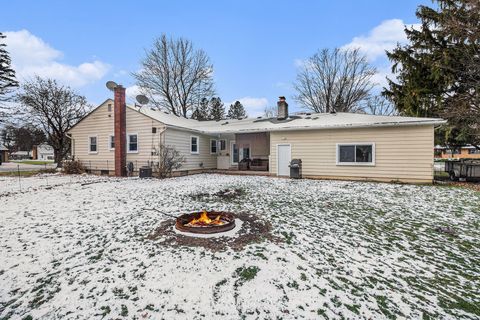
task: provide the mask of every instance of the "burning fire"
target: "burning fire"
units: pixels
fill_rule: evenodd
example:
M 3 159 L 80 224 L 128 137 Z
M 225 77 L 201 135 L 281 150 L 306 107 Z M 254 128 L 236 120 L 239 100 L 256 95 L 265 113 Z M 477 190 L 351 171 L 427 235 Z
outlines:
M 206 210 L 203 210 L 203 211 L 198 219 L 192 219 L 188 224 L 187 222 L 186 226 L 200 227 L 203 226 L 220 225 L 224 225 L 225 221 L 220 220 L 221 216 L 222 215 L 218 215 L 215 219 L 211 219 L 209 218 Z

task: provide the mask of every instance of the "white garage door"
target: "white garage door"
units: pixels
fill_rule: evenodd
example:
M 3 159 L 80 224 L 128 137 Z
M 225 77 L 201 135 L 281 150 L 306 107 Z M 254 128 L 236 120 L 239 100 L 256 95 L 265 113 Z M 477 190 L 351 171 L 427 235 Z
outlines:
M 289 166 L 291 159 L 291 146 L 288 144 L 283 144 L 281 145 L 277 145 L 277 175 L 280 176 L 289 176 Z

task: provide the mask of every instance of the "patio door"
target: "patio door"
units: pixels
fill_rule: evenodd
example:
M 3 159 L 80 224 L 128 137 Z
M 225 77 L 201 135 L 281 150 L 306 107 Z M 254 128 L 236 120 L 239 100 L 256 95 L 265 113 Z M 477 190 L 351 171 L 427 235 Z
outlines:
M 230 152 L 231 164 L 234 165 L 238 164 L 239 160 L 239 150 L 238 146 L 235 141 L 231 141 L 230 144 Z
M 290 171 L 289 166 L 291 159 L 291 145 L 289 144 L 281 144 L 277 145 L 277 175 L 280 176 L 289 176 Z

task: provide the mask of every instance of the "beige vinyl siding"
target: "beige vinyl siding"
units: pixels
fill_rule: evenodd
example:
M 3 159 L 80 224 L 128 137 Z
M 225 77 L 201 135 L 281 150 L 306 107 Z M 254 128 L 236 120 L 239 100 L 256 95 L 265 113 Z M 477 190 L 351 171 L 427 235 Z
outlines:
M 277 144 L 291 144 L 291 158 L 302 158 L 303 176 L 330 178 L 365 179 L 385 181 L 398 180 L 408 182 L 431 182 L 433 178 L 433 158 L 434 132 L 432 124 L 425 126 L 409 126 L 395 127 L 319 130 L 272 132 L 270 136 L 270 172 L 275 175 L 277 171 Z M 371 143 L 375 143 L 375 166 L 337 165 L 336 161 L 337 143 Z
M 72 138 L 72 155 L 74 155 L 76 160 L 80 160 L 87 166 L 93 169 L 104 170 L 114 170 L 114 151 L 109 149 L 109 136 L 114 134 L 114 125 L 113 100 L 107 100 L 73 128 L 69 132 Z M 97 153 L 89 153 L 89 136 L 97 136 Z M 108 111 L 108 104 L 111 104 L 111 112 Z
M 107 100 L 73 128 L 69 132 L 72 138 L 72 153 L 76 159 L 81 161 L 88 167 L 94 170 L 114 170 L 114 157 L 115 151 L 109 149 L 109 137 L 114 134 L 114 123 L 113 100 Z M 160 136 L 164 126 L 161 122 L 152 119 L 134 110 L 126 108 L 126 130 L 127 134 L 132 133 L 138 134 L 138 153 L 128 153 L 128 145 L 126 157 L 127 162 L 133 162 L 136 168 L 143 165 L 146 165 L 148 161 L 158 161 L 157 157 L 151 154 L 154 147 L 159 145 Z M 97 153 L 89 153 L 89 136 L 97 136 Z M 152 134 L 152 127 L 157 127 L 157 134 Z M 111 112 L 108 111 L 108 104 L 111 104 Z
M 126 113 L 126 141 L 128 145 L 128 134 L 137 134 L 138 152 L 136 153 L 129 153 L 127 144 L 126 153 L 126 163 L 133 162 L 135 168 L 148 165 L 149 162 L 158 162 L 158 156 L 152 155 L 152 151 L 159 148 L 161 136 L 164 126 L 163 124 L 156 120 L 150 118 L 134 110 L 127 108 Z M 153 126 L 157 128 L 156 133 L 152 133 Z
M 165 131 L 165 145 L 172 146 L 184 156 L 186 161 L 178 171 L 187 170 L 214 169 L 217 165 L 216 154 L 210 154 L 210 139 L 218 139 L 214 136 L 205 135 L 191 131 L 187 131 L 169 128 Z M 191 136 L 195 136 L 199 137 L 198 147 L 199 153 L 193 155 L 190 151 L 190 140 Z

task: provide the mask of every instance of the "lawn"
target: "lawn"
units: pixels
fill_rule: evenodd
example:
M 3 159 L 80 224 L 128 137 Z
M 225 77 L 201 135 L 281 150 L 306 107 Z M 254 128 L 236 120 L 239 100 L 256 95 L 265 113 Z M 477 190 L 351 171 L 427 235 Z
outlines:
M 36 165 L 41 165 L 52 164 L 55 162 L 51 160 L 14 160 L 11 162 L 23 164 Z
M 13 178 L 0 176 L 0 319 L 31 317 L 47 319 L 58 318 L 105 319 L 118 318 L 213 319 L 220 318 L 233 319 L 412 318 L 480 318 L 480 193 L 463 188 L 335 181 L 293 180 L 262 177 L 199 175 L 163 180 L 120 179 L 103 177 L 49 175 L 22 179 L 22 192 Z M 155 208 L 161 212 L 175 215 L 205 208 L 245 214 L 271 225 L 269 236 L 259 237 L 253 242 L 238 246 L 240 235 L 211 239 L 186 238 L 169 229 L 162 234 L 156 231 L 171 224 L 171 217 L 143 208 Z M 236 188 L 243 191 L 239 198 L 224 198 L 214 195 L 224 188 Z M 244 223 L 240 232 L 245 234 L 258 232 Z M 453 235 L 439 230 L 447 227 L 455 231 Z

